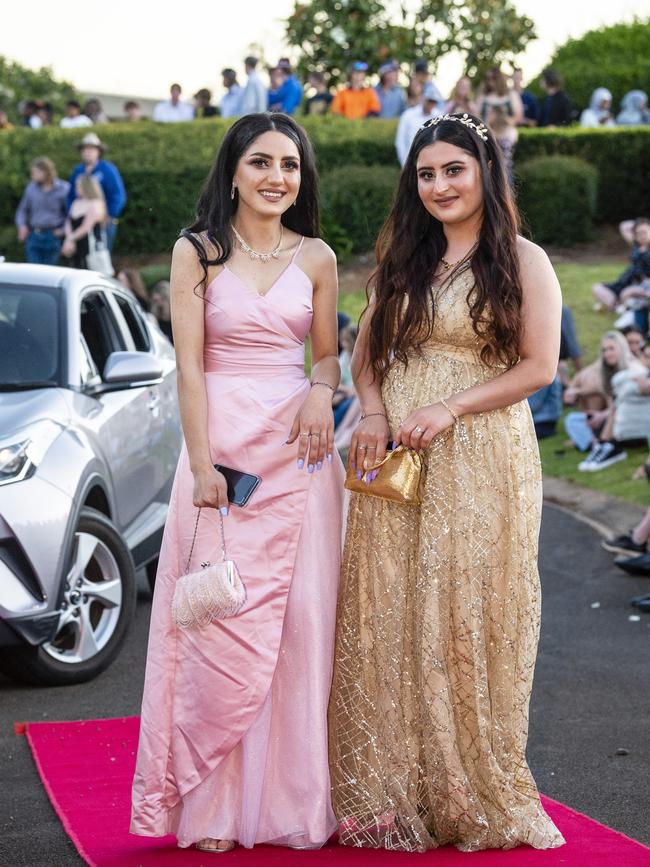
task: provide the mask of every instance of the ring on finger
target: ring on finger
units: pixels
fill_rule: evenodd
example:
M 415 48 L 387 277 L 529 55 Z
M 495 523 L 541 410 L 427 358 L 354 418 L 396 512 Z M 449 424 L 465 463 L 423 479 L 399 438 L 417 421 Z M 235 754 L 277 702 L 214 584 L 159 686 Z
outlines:
M 305 438 L 310 436 L 310 434 L 306 433 L 300 433 L 300 438 Z
M 320 433 L 316 432 L 310 432 L 309 435 L 311 437 L 315 437 L 320 438 Z
M 419 425 L 415 427 L 413 432 L 419 435 L 420 434 L 424 433 L 424 429 L 420 426 Z

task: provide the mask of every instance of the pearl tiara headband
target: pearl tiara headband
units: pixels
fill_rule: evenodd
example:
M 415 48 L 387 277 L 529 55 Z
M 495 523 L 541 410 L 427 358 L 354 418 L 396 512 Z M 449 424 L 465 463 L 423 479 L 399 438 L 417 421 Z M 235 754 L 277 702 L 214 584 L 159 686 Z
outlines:
M 419 128 L 422 130 L 434 126 L 444 121 L 448 121 L 459 122 L 470 128 L 484 141 L 488 141 L 488 130 L 484 123 L 480 122 L 477 125 L 468 114 L 464 113 L 463 115 L 455 114 L 444 114 L 428 120 Z

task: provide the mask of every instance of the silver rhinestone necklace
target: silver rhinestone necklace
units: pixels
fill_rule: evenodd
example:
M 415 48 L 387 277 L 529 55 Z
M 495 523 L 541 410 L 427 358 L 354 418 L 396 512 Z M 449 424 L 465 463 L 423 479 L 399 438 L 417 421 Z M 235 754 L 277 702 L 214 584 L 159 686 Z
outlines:
M 280 236 L 279 241 L 275 249 L 269 252 L 260 252 L 256 251 L 249 246 L 238 232 L 231 222 L 231 228 L 239 244 L 241 250 L 248 255 L 253 260 L 258 260 L 263 263 L 267 263 L 273 259 L 278 259 L 283 241 L 283 225 L 280 223 Z

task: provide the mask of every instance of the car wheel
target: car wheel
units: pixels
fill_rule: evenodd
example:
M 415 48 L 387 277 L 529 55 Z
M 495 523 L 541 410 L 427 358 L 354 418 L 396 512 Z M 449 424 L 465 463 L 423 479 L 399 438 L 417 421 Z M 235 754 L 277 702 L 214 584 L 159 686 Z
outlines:
M 64 584 L 59 620 L 54 637 L 38 647 L 23 647 L 14 654 L 11 675 L 21 680 L 40 685 L 63 685 L 87 681 L 101 672 L 114 660 L 124 639 L 136 605 L 136 585 L 134 564 L 130 552 L 118 531 L 106 516 L 90 508 L 83 508 L 74 535 L 69 569 Z

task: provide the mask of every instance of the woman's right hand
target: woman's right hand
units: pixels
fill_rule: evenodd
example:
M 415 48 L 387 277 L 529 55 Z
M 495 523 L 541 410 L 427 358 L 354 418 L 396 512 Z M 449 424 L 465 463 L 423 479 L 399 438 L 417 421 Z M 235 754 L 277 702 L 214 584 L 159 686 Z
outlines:
M 62 246 L 61 252 L 64 257 L 70 257 L 75 254 L 76 245 L 74 241 L 70 239 L 66 238 Z
M 200 508 L 207 507 L 218 508 L 225 517 L 228 513 L 227 483 L 223 474 L 212 467 L 194 473 L 193 505 Z
M 391 436 L 387 418 L 382 415 L 370 415 L 359 423 L 352 437 L 349 454 L 351 463 L 359 480 L 365 469 L 370 469 L 383 460 L 386 454 L 388 442 Z

